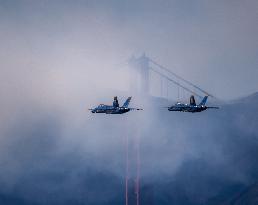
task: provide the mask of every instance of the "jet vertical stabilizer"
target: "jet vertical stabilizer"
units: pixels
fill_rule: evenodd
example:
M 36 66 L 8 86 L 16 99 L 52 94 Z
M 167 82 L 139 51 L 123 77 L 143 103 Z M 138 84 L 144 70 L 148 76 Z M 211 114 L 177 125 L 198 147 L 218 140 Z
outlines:
M 190 98 L 190 105 L 195 106 L 196 104 L 194 96 L 192 95 Z
M 128 97 L 126 101 L 125 102 L 122 107 L 128 107 L 132 97 Z
M 199 105 L 202 106 L 204 106 L 206 104 L 208 97 L 209 96 L 205 96 Z
M 113 107 L 119 107 L 119 103 L 116 95 L 114 98 L 113 105 Z

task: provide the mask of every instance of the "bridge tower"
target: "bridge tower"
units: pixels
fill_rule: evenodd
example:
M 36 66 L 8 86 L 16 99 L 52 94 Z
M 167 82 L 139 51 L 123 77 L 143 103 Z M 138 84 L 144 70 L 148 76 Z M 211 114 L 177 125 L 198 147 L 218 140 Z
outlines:
M 209 96 L 214 97 L 206 91 L 194 84 L 178 75 L 169 69 L 165 67 L 143 54 L 143 55 L 137 58 L 133 56 L 131 58 L 128 62 L 130 71 L 130 92 L 133 94 L 138 94 L 147 96 L 153 94 L 154 94 L 155 90 L 160 89 L 158 96 L 160 97 L 167 98 L 169 97 L 169 90 L 171 87 L 168 83 L 173 84 L 179 89 L 180 88 L 185 91 L 186 91 L 191 95 L 197 96 L 201 98 L 205 95 Z M 152 83 L 151 89 L 150 87 L 150 83 Z M 160 83 L 158 86 L 158 81 Z M 179 90 L 178 93 L 179 95 Z
M 149 95 L 150 90 L 150 86 L 149 65 L 149 59 L 144 53 L 143 55 L 138 58 L 137 58 L 133 56 L 131 58 L 129 61 L 129 65 L 131 70 L 130 73 L 130 91 L 134 93 L 139 93 L 145 95 Z

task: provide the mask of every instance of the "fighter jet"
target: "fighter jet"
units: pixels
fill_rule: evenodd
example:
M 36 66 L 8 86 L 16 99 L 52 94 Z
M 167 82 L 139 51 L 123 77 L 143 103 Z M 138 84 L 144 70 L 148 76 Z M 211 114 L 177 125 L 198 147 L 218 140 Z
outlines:
M 128 107 L 132 97 L 128 97 L 124 104 L 120 108 L 119 103 L 116 95 L 114 98 L 113 105 L 109 105 L 101 104 L 95 108 L 91 109 L 88 109 L 93 113 L 97 113 L 114 114 L 123 114 L 132 110 L 143 110 L 139 108 L 130 108 Z
M 209 107 L 205 106 L 206 102 L 207 102 L 208 96 L 205 96 L 201 102 L 201 103 L 197 105 L 195 101 L 195 100 L 194 96 L 191 96 L 190 99 L 190 104 L 184 104 L 179 102 L 172 106 L 171 107 L 167 107 L 169 111 L 173 111 L 188 112 L 194 113 L 197 112 L 201 112 L 209 108 L 218 109 L 220 108 L 218 107 Z

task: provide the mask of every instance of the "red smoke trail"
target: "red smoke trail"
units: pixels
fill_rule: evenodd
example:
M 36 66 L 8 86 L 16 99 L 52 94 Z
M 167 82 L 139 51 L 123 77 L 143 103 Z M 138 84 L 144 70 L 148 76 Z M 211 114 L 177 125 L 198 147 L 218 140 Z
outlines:
M 128 132 L 126 135 L 126 169 L 125 184 L 125 204 L 128 205 L 128 172 L 129 166 L 128 151 Z
M 131 150 L 134 156 L 130 159 L 132 160 L 132 158 L 134 162 L 132 162 L 132 163 L 136 169 L 133 175 L 135 178 L 134 183 L 134 192 L 136 201 L 136 205 L 139 205 L 140 203 L 140 139 L 139 130 L 137 129 L 136 128 L 134 133 L 133 131 L 134 136 L 133 141 L 134 146 L 133 147 L 129 146 L 129 133 L 130 132 L 126 133 L 126 157 L 125 180 L 125 205 L 128 205 L 129 203 L 129 188 L 128 190 L 129 184 L 129 171 L 133 171 L 130 169 L 129 168 L 129 153 Z M 129 147 L 133 148 L 133 150 L 129 149 Z M 135 166 L 136 164 L 136 168 Z
M 136 182 L 135 186 L 136 190 L 136 205 L 139 205 L 140 195 L 140 143 L 139 134 L 137 131 L 136 136 L 136 141 L 135 139 L 136 145 L 136 156 L 137 154 L 136 159 L 137 157 L 136 166 L 137 167 L 136 174 L 136 179 L 135 183 Z

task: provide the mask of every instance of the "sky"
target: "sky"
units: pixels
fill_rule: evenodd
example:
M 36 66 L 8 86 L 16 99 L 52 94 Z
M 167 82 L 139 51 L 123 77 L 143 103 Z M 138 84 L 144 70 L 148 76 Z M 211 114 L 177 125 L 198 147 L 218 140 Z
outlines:
M 57 89 L 57 80 L 61 83 L 67 80 L 72 83 L 75 81 L 84 83 L 84 88 L 94 86 L 98 91 L 106 87 L 113 89 L 119 88 L 126 90 L 128 82 L 128 72 L 123 65 L 132 55 L 139 56 L 144 53 L 151 58 L 190 81 L 198 85 L 219 98 L 232 99 L 247 95 L 257 91 L 258 83 L 257 79 L 258 73 L 258 28 L 257 24 L 258 16 L 258 4 L 256 0 L 242 1 L 238 0 L 218 1 L 189 1 L 185 0 L 165 1 L 142 0 L 122 1 L 49 1 L 45 0 L 39 1 L 26 0 L 18 1 L 10 1 L 0 0 L 0 30 L 1 46 L 0 50 L 1 66 L 1 86 L 4 91 L 27 86 L 45 90 L 52 82 L 51 89 Z

